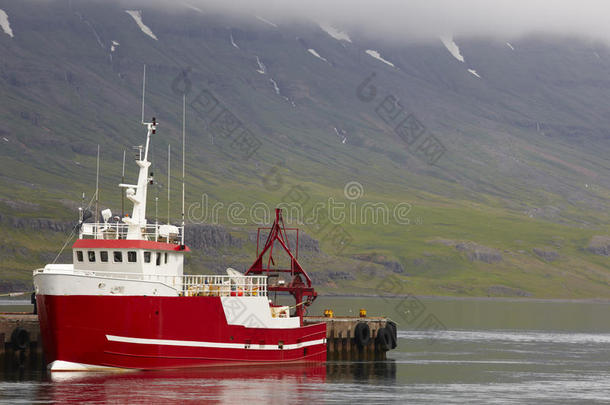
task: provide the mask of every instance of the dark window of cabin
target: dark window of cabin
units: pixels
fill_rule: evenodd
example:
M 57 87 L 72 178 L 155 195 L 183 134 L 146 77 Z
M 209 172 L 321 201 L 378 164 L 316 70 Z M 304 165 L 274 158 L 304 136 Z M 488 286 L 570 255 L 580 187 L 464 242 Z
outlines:
M 168 253 L 164 253 L 164 263 L 167 264 L 168 260 Z
M 117 263 L 123 262 L 122 261 L 122 252 L 120 251 L 114 251 L 114 262 Z
M 108 252 L 106 251 L 100 251 L 100 258 L 101 262 L 108 262 Z
M 146 263 L 150 263 L 151 261 L 151 252 L 144 252 L 144 262 Z
M 80 262 L 84 261 L 83 260 L 83 253 L 84 252 L 80 251 L 75 252 L 77 253 L 77 260 Z
M 128 254 L 128 262 L 132 262 L 132 263 L 137 261 L 136 251 L 129 251 Z
M 156 264 L 158 267 L 161 263 L 161 253 L 159 252 L 157 252 L 156 257 Z
M 88 253 L 88 261 L 91 262 L 95 262 L 95 251 L 90 251 L 86 252 Z

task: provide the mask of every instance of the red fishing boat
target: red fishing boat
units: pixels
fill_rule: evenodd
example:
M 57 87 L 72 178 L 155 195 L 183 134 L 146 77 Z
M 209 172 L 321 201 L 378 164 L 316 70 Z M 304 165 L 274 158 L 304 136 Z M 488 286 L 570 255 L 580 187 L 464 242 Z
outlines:
M 310 305 L 316 297 L 311 281 L 292 252 L 280 210 L 276 210 L 276 218 L 253 266 L 244 274 L 229 269 L 227 275 L 183 275 L 184 255 L 190 251 L 185 243 L 184 224 L 184 191 L 182 225 L 148 223 L 146 217 L 147 188 L 150 182 L 148 153 L 151 137 L 158 125 L 154 119 L 147 126 L 146 145 L 140 148 L 136 163 L 139 167 L 138 184 L 120 184 L 133 207 L 132 215 L 113 219 L 110 209 L 101 211 L 103 222 L 85 222 L 84 209 L 80 209 L 79 236 L 73 246 L 73 264 L 49 264 L 35 271 L 33 277 L 43 345 L 49 369 L 53 371 L 77 371 L 113 368 L 146 369 L 195 367 L 219 364 L 250 364 L 292 362 L 324 362 L 326 358 L 326 324 L 303 325 L 304 307 Z M 281 306 L 271 302 L 269 292 L 291 293 L 296 299 L 295 307 Z M 276 246 L 287 253 L 290 263 L 289 269 L 272 268 L 273 250 Z

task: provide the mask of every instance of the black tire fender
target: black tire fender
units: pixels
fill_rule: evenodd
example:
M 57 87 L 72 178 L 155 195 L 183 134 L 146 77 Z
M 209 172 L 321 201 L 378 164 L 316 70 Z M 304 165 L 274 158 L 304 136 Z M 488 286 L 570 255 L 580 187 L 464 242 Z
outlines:
M 13 331 L 11 335 L 11 343 L 15 349 L 21 350 L 25 350 L 30 342 L 30 339 L 28 331 L 20 327 L 16 327 Z
M 388 321 L 386 324 L 386 328 L 390 329 L 392 341 L 391 344 L 391 349 L 395 349 L 397 346 L 397 327 L 396 323 L 392 321 Z
M 383 351 L 389 351 L 392 347 L 392 335 L 391 331 L 387 327 L 383 327 L 378 330 L 377 336 L 375 342 L 379 349 Z
M 368 323 L 364 322 L 359 322 L 356 326 L 354 332 L 354 338 L 357 346 L 361 348 L 367 346 L 370 342 L 371 336 L 371 332 Z

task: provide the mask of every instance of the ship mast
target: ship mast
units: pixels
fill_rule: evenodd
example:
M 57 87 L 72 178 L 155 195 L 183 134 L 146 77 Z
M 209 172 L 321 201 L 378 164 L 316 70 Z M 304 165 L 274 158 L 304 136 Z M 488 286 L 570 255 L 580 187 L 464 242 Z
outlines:
M 151 135 L 155 133 L 157 124 L 155 116 L 151 122 L 146 122 L 142 123 L 147 127 L 147 134 L 146 143 L 144 149 L 144 157 L 140 148 L 139 158 L 135 163 L 140 167 L 139 171 L 138 180 L 136 185 L 124 184 L 120 184 L 119 187 L 126 188 L 126 196 L 133 204 L 133 209 L 131 217 L 125 217 L 121 220 L 128 225 L 127 239 L 146 239 L 142 231 L 146 226 L 146 214 L 147 188 L 148 184 L 151 179 L 148 174 L 148 170 L 151 164 L 148 157 Z

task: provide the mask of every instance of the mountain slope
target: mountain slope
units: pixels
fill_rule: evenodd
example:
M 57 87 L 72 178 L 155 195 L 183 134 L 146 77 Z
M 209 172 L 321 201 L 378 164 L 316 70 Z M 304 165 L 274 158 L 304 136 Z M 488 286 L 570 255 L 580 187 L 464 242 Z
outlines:
M 182 92 L 186 93 L 188 125 L 188 170 L 187 201 L 190 224 L 217 222 L 237 233 L 254 227 L 256 203 L 264 203 L 268 209 L 295 198 L 295 190 L 306 191 L 309 205 L 345 204 L 329 228 L 306 223 L 305 231 L 320 241 L 325 257 L 309 259 L 313 272 L 351 274 L 353 278 L 320 276 L 329 291 L 366 291 L 365 267 L 387 276 L 385 262 L 399 263 L 405 271 L 396 275 L 414 292 L 429 294 L 530 294 L 536 296 L 607 296 L 609 260 L 587 248 L 595 235 L 608 234 L 610 120 L 607 115 L 610 51 L 605 45 L 569 38 L 533 36 L 509 42 L 453 37 L 464 62 L 458 60 L 440 40 L 423 43 L 374 40 L 359 32 L 348 32 L 351 41 L 338 40 L 312 21 L 266 22 L 251 15 L 229 16 L 185 8 L 168 12 L 136 3 L 0 1 L 0 8 L 7 13 L 14 37 L 0 33 L 0 91 L 2 95 L 0 141 L 0 213 L 11 220 L 1 222 L 5 247 L 0 267 L 9 278 L 28 279 L 27 269 L 44 264 L 64 241 L 61 233 L 15 227 L 15 218 L 52 218 L 65 222 L 73 219 L 83 191 L 89 199 L 94 189 L 96 147 L 102 145 L 101 203 L 119 212 L 122 151 L 143 141 L 143 128 L 139 125 L 142 65 L 147 64 L 146 116 L 156 116 L 161 125 L 153 143 L 153 170 L 159 183 L 149 198 L 149 218 L 155 218 L 154 196 L 158 196 L 160 217 L 166 216 L 167 143 L 172 143 L 172 174 L 179 174 Z M 207 258 L 202 251 L 188 265 L 196 272 L 247 262 L 254 249 L 245 237 L 243 244 L 224 257 Z M 420 125 L 401 133 L 395 129 L 410 112 Z M 236 138 L 244 131 L 259 148 L 251 155 Z M 388 206 L 387 225 L 381 216 L 376 223 L 370 203 Z M 442 143 L 444 154 L 426 155 L 427 138 Z M 364 194 L 352 201 L 343 187 L 352 181 Z M 395 208 L 411 206 L 403 221 L 396 221 Z M 237 219 L 229 208 L 233 202 L 245 207 Z M 171 194 L 177 203 L 180 184 L 175 175 Z M 135 167 L 128 158 L 126 178 L 135 177 Z M 138 10 L 145 31 L 127 10 Z M 344 231 L 344 244 L 330 228 Z M 172 217 L 179 218 L 178 204 L 173 204 Z M 223 204 L 212 219 L 213 204 Z M 240 129 L 230 136 L 223 136 L 237 125 Z

